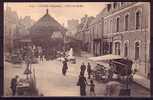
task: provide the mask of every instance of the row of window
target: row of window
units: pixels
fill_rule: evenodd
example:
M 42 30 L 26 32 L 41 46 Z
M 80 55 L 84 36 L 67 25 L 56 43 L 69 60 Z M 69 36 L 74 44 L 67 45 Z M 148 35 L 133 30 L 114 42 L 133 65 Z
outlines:
M 136 10 L 135 17 L 135 29 L 140 29 L 141 27 L 141 21 L 142 15 L 141 17 L 142 14 L 140 13 L 142 13 L 139 9 L 137 12 Z M 124 31 L 128 31 L 129 30 L 130 22 L 130 14 L 126 14 L 124 17 Z M 105 30 L 106 34 L 109 30 L 112 32 L 114 26 L 113 25 L 113 20 L 110 20 L 110 22 L 108 21 L 109 22 L 105 21 L 105 25 L 104 28 L 105 26 Z M 119 32 L 121 28 L 122 25 L 120 24 L 122 24 L 120 20 L 120 17 L 117 17 L 116 20 L 115 26 L 116 28 L 116 32 Z
M 126 5 L 131 2 L 115 2 L 111 4 L 107 4 L 107 8 L 109 12 L 110 10 L 115 9 Z
M 139 59 L 140 55 L 140 42 L 135 42 L 134 46 L 135 48 L 135 60 Z M 115 53 L 116 55 L 120 55 L 121 53 L 121 43 L 119 42 L 115 42 L 114 46 L 115 44 L 115 48 L 113 49 L 115 49 Z M 128 48 L 129 44 L 127 43 L 125 43 L 124 46 L 124 56 L 127 57 L 129 52 L 129 46 Z

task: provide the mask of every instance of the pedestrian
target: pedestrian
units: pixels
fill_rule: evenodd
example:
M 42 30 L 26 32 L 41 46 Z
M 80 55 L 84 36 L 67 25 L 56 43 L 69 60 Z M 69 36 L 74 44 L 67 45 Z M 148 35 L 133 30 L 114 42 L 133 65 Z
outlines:
M 95 85 L 93 81 L 94 80 L 90 80 L 90 85 L 89 83 L 90 89 L 90 93 L 91 97 L 92 95 L 96 96 L 95 91 Z
M 112 80 L 113 76 L 113 71 L 111 67 L 109 70 L 108 68 L 108 80 Z
M 118 96 L 121 88 L 121 84 L 119 82 L 115 81 L 108 81 L 110 82 L 106 83 L 105 92 L 105 96 Z
M 88 85 L 86 78 L 85 78 L 83 73 L 80 72 L 79 79 L 77 83 L 78 86 L 80 86 L 80 95 L 82 96 L 86 96 L 86 85 Z
M 19 77 L 20 76 L 16 75 L 15 78 L 12 78 L 11 83 L 11 87 L 10 87 L 12 91 L 12 95 L 15 96 L 16 94 L 17 81 Z
M 35 48 L 34 52 L 35 50 L 35 57 L 38 58 L 38 48 Z
M 90 63 L 88 61 L 87 69 L 88 75 L 88 79 L 90 79 L 91 73 L 92 72 Z
M 62 72 L 64 76 L 65 76 L 68 69 L 67 62 L 68 61 L 63 61 L 63 65 Z
M 25 60 L 26 55 L 26 51 L 24 50 L 23 49 L 22 59 Z
M 80 68 L 81 69 L 81 73 L 84 75 L 86 68 L 87 67 L 83 64 L 85 63 L 83 62 Z
M 40 61 L 43 61 L 43 53 L 40 53 Z

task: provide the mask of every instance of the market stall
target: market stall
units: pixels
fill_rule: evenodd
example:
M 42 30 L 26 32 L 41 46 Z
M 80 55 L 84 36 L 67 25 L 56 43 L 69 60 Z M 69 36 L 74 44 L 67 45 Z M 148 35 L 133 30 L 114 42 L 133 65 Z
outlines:
M 18 96 L 22 96 L 31 95 L 29 94 L 30 92 L 30 81 L 26 79 L 21 79 L 18 84 L 17 87 L 17 94 Z
M 103 62 L 103 64 L 101 64 L 102 66 L 107 68 L 108 69 L 112 69 L 115 75 L 116 73 L 120 79 L 120 76 L 129 76 L 132 72 L 132 66 L 133 62 L 130 60 L 125 58 L 118 55 L 109 54 L 109 55 L 100 56 L 96 57 L 91 57 L 88 59 L 97 62 L 95 63 L 99 62 Z
M 132 70 L 132 66 L 133 62 L 130 60 L 126 58 L 122 57 L 118 55 L 109 54 L 109 55 L 100 56 L 96 57 L 92 57 L 88 59 L 96 62 L 104 62 L 109 64 L 111 73 L 108 73 L 109 76 L 111 76 L 111 78 L 108 77 L 108 81 L 113 81 L 109 79 L 112 79 L 114 74 L 117 74 L 118 77 L 116 81 L 123 83 L 126 85 L 126 89 L 121 89 L 121 91 L 122 91 L 120 95 L 130 95 L 130 89 L 128 87 L 130 80 L 134 72 Z M 113 75 L 110 75 L 111 74 Z
M 36 96 L 34 95 L 38 96 L 38 91 L 36 85 L 36 80 L 35 71 L 34 67 L 32 71 L 32 62 L 29 60 L 27 60 L 26 64 L 26 68 L 24 72 L 22 73 L 27 77 L 21 77 L 18 83 L 16 89 L 17 87 L 17 96 Z

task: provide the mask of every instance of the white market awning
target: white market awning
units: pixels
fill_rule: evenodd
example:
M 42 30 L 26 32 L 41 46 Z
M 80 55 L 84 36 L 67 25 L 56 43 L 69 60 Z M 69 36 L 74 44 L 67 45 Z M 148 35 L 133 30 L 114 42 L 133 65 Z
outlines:
M 88 58 L 89 60 L 96 61 L 105 61 L 117 59 L 121 59 L 124 58 L 118 55 L 110 54 L 107 55 L 95 57 L 92 57 Z

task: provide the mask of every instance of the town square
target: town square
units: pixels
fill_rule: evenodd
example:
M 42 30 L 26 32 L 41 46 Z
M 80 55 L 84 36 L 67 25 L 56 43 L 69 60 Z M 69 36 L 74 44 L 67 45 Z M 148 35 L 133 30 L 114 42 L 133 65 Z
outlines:
M 100 96 L 105 97 L 121 96 L 146 97 L 150 96 L 150 2 L 77 2 L 45 3 L 15 3 L 5 2 L 4 5 L 4 96 L 49 96 L 54 97 L 59 96 L 63 97 L 68 96 Z

